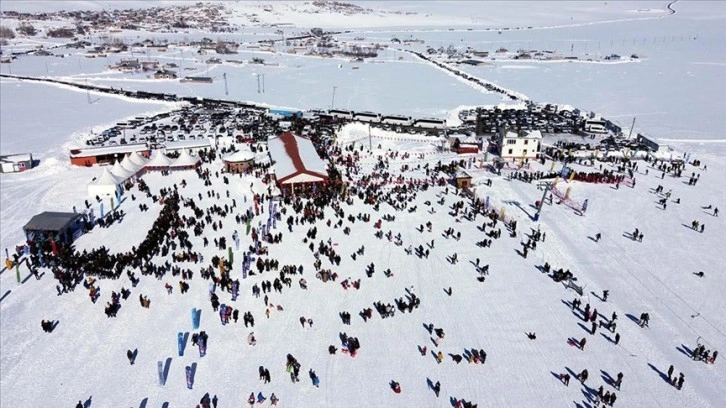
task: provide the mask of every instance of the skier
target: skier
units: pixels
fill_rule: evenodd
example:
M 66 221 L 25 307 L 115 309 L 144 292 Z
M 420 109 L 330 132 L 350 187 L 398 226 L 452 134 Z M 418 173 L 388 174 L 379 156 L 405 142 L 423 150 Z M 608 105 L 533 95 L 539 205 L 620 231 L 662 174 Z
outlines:
M 134 363 L 134 359 L 133 352 L 129 349 L 128 351 L 127 349 L 127 354 L 126 354 L 129 361 L 132 366 Z
M 565 385 L 569 387 L 570 375 L 566 373 L 564 374 L 560 374 L 560 378 Z
M 587 369 L 585 369 L 578 375 L 578 379 L 583 383 L 587 380 L 589 374 Z
M 255 397 L 253 392 L 252 392 L 249 397 L 248 400 L 248 404 L 251 406 L 253 406 L 255 402 Z
M 670 382 L 671 380 L 671 378 L 674 370 L 674 366 L 672 365 L 671 364 L 668 370 L 668 376 Z
M 398 394 L 401 393 L 401 390 L 399 382 L 393 381 L 389 384 L 394 392 Z
M 312 384 L 317 387 L 319 387 L 319 385 L 320 381 L 318 376 L 316 374 L 311 368 L 309 371 L 309 375 L 312 381 Z
M 583 350 L 586 344 L 586 338 L 584 337 L 580 340 L 579 345 L 580 349 Z
M 216 395 L 217 394 L 215 394 L 212 399 L 212 402 L 213 408 L 217 408 L 218 399 Z
M 684 379 L 684 374 L 682 373 L 680 373 L 679 376 L 677 383 L 677 389 L 680 390 L 681 390 L 683 385 Z
M 76 408 L 84 408 L 83 405 L 79 399 L 78 405 L 77 403 Z
M 278 398 L 273 392 L 270 398 L 271 406 L 276 406 L 278 401 L 280 400 Z
M 614 381 L 614 385 L 619 391 L 621 386 L 623 375 L 622 371 L 617 374 L 617 378 L 615 382 Z
M 595 242 L 599 242 L 599 241 L 601 238 L 601 233 L 597 233 L 595 236 Z
M 618 345 L 620 340 L 620 335 L 621 334 L 617 333 L 615 335 L 615 344 Z
M 433 388 L 434 391 L 437 398 L 439 397 L 440 389 L 440 383 L 441 382 L 437 381 Z
M 603 302 L 607 302 L 607 299 L 609 294 L 609 290 L 603 290 Z

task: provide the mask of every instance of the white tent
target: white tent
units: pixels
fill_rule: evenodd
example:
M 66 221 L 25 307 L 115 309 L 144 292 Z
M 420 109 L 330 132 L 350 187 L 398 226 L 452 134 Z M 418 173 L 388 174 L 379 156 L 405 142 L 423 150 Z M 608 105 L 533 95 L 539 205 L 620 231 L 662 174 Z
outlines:
M 140 168 L 146 165 L 146 164 L 148 160 L 142 156 L 142 155 L 137 152 L 134 152 L 127 156 L 130 162 L 134 164 L 138 167 Z M 122 164 L 123 166 L 123 161 Z
M 138 173 L 139 169 L 140 169 L 144 166 L 135 163 L 131 160 L 130 156 L 125 156 L 123 160 L 120 163 L 121 167 L 131 173 L 132 176 Z
M 110 170 L 111 174 L 123 182 L 135 174 L 135 171 L 129 170 L 123 167 L 123 165 L 117 160 L 116 162 Z
M 155 154 L 145 165 L 145 169 L 152 169 L 161 170 L 166 169 L 172 164 L 172 160 L 159 150 L 157 150 Z
M 175 160 L 173 162 L 170 167 L 173 169 L 191 169 L 196 168 L 201 161 L 201 158 L 191 155 L 187 150 L 183 150 L 179 157 Z
M 115 176 L 109 171 L 108 167 L 104 167 L 102 173 L 99 177 L 88 184 L 88 193 L 90 197 L 99 196 L 115 196 L 122 181 Z

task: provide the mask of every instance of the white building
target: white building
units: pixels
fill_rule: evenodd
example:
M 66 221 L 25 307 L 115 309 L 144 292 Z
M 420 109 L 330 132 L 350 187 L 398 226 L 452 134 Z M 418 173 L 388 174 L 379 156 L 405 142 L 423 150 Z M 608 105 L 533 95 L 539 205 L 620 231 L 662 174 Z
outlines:
M 537 158 L 541 148 L 542 135 L 539 130 L 529 131 L 521 131 L 517 132 L 504 129 L 501 129 L 499 133 L 500 156 L 503 158 Z
M 6 173 L 19 172 L 31 169 L 33 160 L 32 155 L 33 154 L 28 153 L 24 154 L 20 154 L 8 155 L 0 156 L 0 173 Z

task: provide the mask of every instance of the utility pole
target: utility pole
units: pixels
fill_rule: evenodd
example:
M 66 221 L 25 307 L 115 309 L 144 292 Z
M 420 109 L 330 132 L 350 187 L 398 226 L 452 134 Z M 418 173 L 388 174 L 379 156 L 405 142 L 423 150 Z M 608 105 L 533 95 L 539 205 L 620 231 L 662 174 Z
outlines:
M 265 93 L 265 74 L 260 75 L 262 76 L 262 93 Z
M 333 86 L 333 91 L 332 95 L 331 108 L 332 109 L 334 108 L 335 94 L 337 87 L 338 86 Z
M 260 87 L 260 74 L 256 74 L 257 78 L 257 90 L 258 94 L 261 92 Z
M 635 118 L 634 116 L 633 121 L 631 125 L 631 127 L 628 137 L 628 139 L 629 141 L 632 134 L 634 127 L 635 122 L 636 120 L 636 116 Z
M 224 83 L 225 91 L 225 95 L 228 95 L 228 87 L 226 73 L 223 73 Z

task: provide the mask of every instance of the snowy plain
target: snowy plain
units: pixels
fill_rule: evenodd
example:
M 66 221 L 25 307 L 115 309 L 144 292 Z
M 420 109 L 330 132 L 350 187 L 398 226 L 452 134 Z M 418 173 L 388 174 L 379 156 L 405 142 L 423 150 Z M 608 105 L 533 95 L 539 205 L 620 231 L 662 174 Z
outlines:
M 295 285 L 270 301 L 285 308 L 265 319 L 263 302 L 250 296 L 250 286 L 269 276 L 245 279 L 235 308 L 255 314 L 258 343 L 254 349 L 246 344 L 247 330 L 238 323 L 223 327 L 209 305 L 206 286 L 196 274 L 190 294 L 180 295 L 176 284 L 173 295 L 167 295 L 162 283 L 145 277 L 114 319 L 103 318 L 103 303 L 127 281 L 102 282 L 101 302 L 92 305 L 82 290 L 56 298 L 50 273 L 17 285 L 13 270 L 0 273 L 0 365 L 0 406 L 73 406 L 80 398 L 92 407 L 159 406 L 194 406 L 205 391 L 220 396 L 220 407 L 242 406 L 250 392 L 276 393 L 282 406 L 452 406 L 449 397 L 471 399 L 483 406 L 591 406 L 588 389 L 573 381 L 565 388 L 554 374 L 589 368 L 589 388 L 604 384 L 603 375 L 626 374 L 618 406 L 663 407 L 717 407 L 726 405 L 724 361 L 711 366 L 691 361 L 682 350 L 693 348 L 699 335 L 713 351 L 725 349 L 722 256 L 723 219 L 700 208 L 710 204 L 726 209 L 724 121 L 724 6 L 720 3 L 676 2 L 676 15 L 656 19 L 592 24 L 587 22 L 665 15 L 665 2 L 607 2 L 618 11 L 606 13 L 592 3 L 566 2 L 574 12 L 573 23 L 549 3 L 467 9 L 456 21 L 488 14 L 492 28 L 499 24 L 555 26 L 584 23 L 577 27 L 502 33 L 468 33 L 464 24 L 455 33 L 416 26 L 419 22 L 366 17 L 360 31 L 402 33 L 446 45 L 460 38 L 478 48 L 481 37 L 495 45 L 510 41 L 519 46 L 573 42 L 594 51 L 597 43 L 693 33 L 697 27 L 698 40 L 665 42 L 634 50 L 648 57 L 638 64 L 521 63 L 535 68 L 509 69 L 514 63 L 470 70 L 478 76 L 523 93 L 539 102 L 563 103 L 621 118 L 626 126 L 637 115 L 636 129 L 674 146 L 676 155 L 688 151 L 708 166 L 708 170 L 686 167 L 702 176 L 697 187 L 688 186 L 683 179 L 638 174 L 636 189 L 573 183 L 573 196 L 591 201 L 586 216 L 577 216 L 565 206 L 547 206 L 539 223 L 530 222 L 531 204 L 542 196 L 535 186 L 474 170 L 478 180 L 493 178 L 493 187 L 476 189 L 520 223 L 522 233 L 539 226 L 548 236 L 526 260 L 516 255 L 521 241 L 504 236 L 484 251 L 473 244 L 484 237 L 475 223 L 455 221 L 446 208 L 455 198 L 450 193 L 436 214 L 425 213 L 423 201 L 438 201 L 442 188 L 419 194 L 417 213 L 396 212 L 396 221 L 382 227 L 403 235 L 404 247 L 374 238 L 372 224 L 353 224 L 353 238 L 318 224 L 319 236 L 332 239 L 344 260 L 336 271 L 343 277 L 362 278 L 361 291 L 344 291 L 338 283 L 322 283 L 311 275 L 313 256 L 301 242 L 307 227 L 298 227 L 278 245 L 270 245 L 270 255 L 285 264 L 304 264 L 309 287 L 306 293 Z M 3 79 L 0 83 L 1 149 L 22 149 L 29 137 L 42 164 L 30 172 L 0 176 L 0 246 L 12 248 L 22 237 L 21 227 L 34 213 L 82 206 L 87 183 L 101 171 L 69 166 L 66 149 L 88 132 L 130 117 L 170 108 L 106 97 L 89 106 L 85 93 Z M 286 66 L 264 68 L 268 83 L 284 85 L 259 95 L 249 81 L 258 68 L 240 67 L 230 97 L 298 108 L 328 107 L 331 87 L 337 84 L 336 107 L 431 116 L 464 105 L 497 103 L 498 98 L 476 92 L 460 82 L 412 60 L 337 68 L 337 61 L 271 55 Z M 534 268 L 545 262 L 574 271 L 589 293 L 586 299 L 605 316 L 617 311 L 621 344 L 614 347 L 606 330 L 589 337 L 564 303 L 575 296 Z M 107 230 L 96 230 L 77 241 L 80 249 L 103 245 L 125 250 L 161 207 L 142 214 L 127 200 L 125 221 Z M 84 79 L 99 75 L 104 64 L 76 58 L 48 67 L 29 58 L 13 63 L 13 72 Z M 419 345 L 435 349 L 422 325 L 431 322 L 448 333 L 440 348 L 446 354 L 473 347 L 485 349 L 489 355 L 486 365 L 455 364 L 449 357 L 441 364 L 417 351 Z M 356 313 L 374 301 L 391 302 L 413 286 L 423 305 L 412 313 L 364 323 Z M 202 307 L 202 328 L 210 334 L 209 355 L 200 359 L 188 343 L 185 357 L 176 357 L 176 332 L 191 331 L 189 308 Z M 374 134 L 384 153 L 388 149 L 426 153 L 427 163 L 448 159 L 426 143 L 396 140 L 392 134 Z M 328 344 L 337 344 L 339 331 L 360 337 L 362 348 L 357 357 L 327 355 Z M 153 191 L 185 178 L 190 184 L 184 194 L 206 191 L 192 173 L 144 177 Z M 100 79 L 108 85 L 183 93 L 180 84 Z M 293 353 L 303 365 L 300 384 L 291 384 L 284 370 L 285 354 Z M 686 386 L 679 392 L 660 378 L 671 363 L 686 375 Z M 650 189 L 659 185 L 682 201 L 660 211 Z M 432 240 L 437 242 L 429 260 L 405 255 L 403 248 Z M 396 3 L 433 14 L 453 11 L 447 2 Z M 173 358 L 166 388 L 156 384 L 156 361 Z M 490 264 L 491 276 L 481 285 L 470 262 L 478 257 Z M 250 198 L 249 180 L 236 180 L 230 191 L 238 203 Z M 183 367 L 194 362 L 198 363 L 194 391 L 186 390 Z M 340 142 L 365 137 L 367 129 L 352 125 L 338 135 Z M 390 267 L 395 276 L 367 278 L 362 271 L 372 261 L 378 270 Z M 641 329 L 625 315 L 652 314 L 651 329 Z M 54 334 L 46 335 L 37 325 L 41 319 L 61 320 Z M 273 382 L 263 386 L 256 378 L 259 364 L 271 369 Z M 223 87 L 216 81 L 211 92 L 189 89 L 192 95 L 223 97 Z M 358 201 L 345 212 L 382 216 Z M 638 226 L 647 235 L 641 244 L 622 236 Z M 462 232 L 462 241 L 444 240 L 440 232 L 449 227 Z M 566 344 L 568 337 L 589 338 L 585 352 Z M 427 217 L 435 224 L 434 233 L 421 234 L 414 229 Z M 142 309 L 134 300 L 140 292 L 152 298 L 151 310 Z M 319 389 L 312 386 L 305 373 L 313 367 L 323 381 Z M 124 357 L 127 348 L 139 348 L 137 363 L 130 367 Z M 439 400 L 427 387 L 426 378 L 443 383 Z M 696 218 L 707 225 L 703 235 L 686 227 Z M 343 327 L 336 313 L 351 311 L 353 325 Z M 392 380 L 400 381 L 404 393 L 395 396 L 386 385 Z M 367 254 L 354 262 L 348 255 L 364 244 Z M 314 318 L 313 329 L 299 327 L 299 316 Z M 243 228 L 225 221 L 224 237 Z M 594 296 L 609 288 L 612 297 L 604 304 Z M 427 90 L 408 94 L 412 84 L 425 82 Z M 444 257 L 458 251 L 460 262 L 451 266 Z M 598 232 L 604 236 L 598 244 L 587 238 Z M 36 393 L 39 382 L 53 393 Z M 525 338 L 528 331 L 537 332 L 536 342 Z M 293 20 L 293 13 L 269 18 Z M 367 172 L 374 160 L 360 160 Z M 692 274 L 700 269 L 707 273 L 701 280 Z M 204 248 L 206 260 L 217 253 Z M 451 285 L 454 297 L 442 292 Z M 525 16 L 521 6 L 534 11 Z

